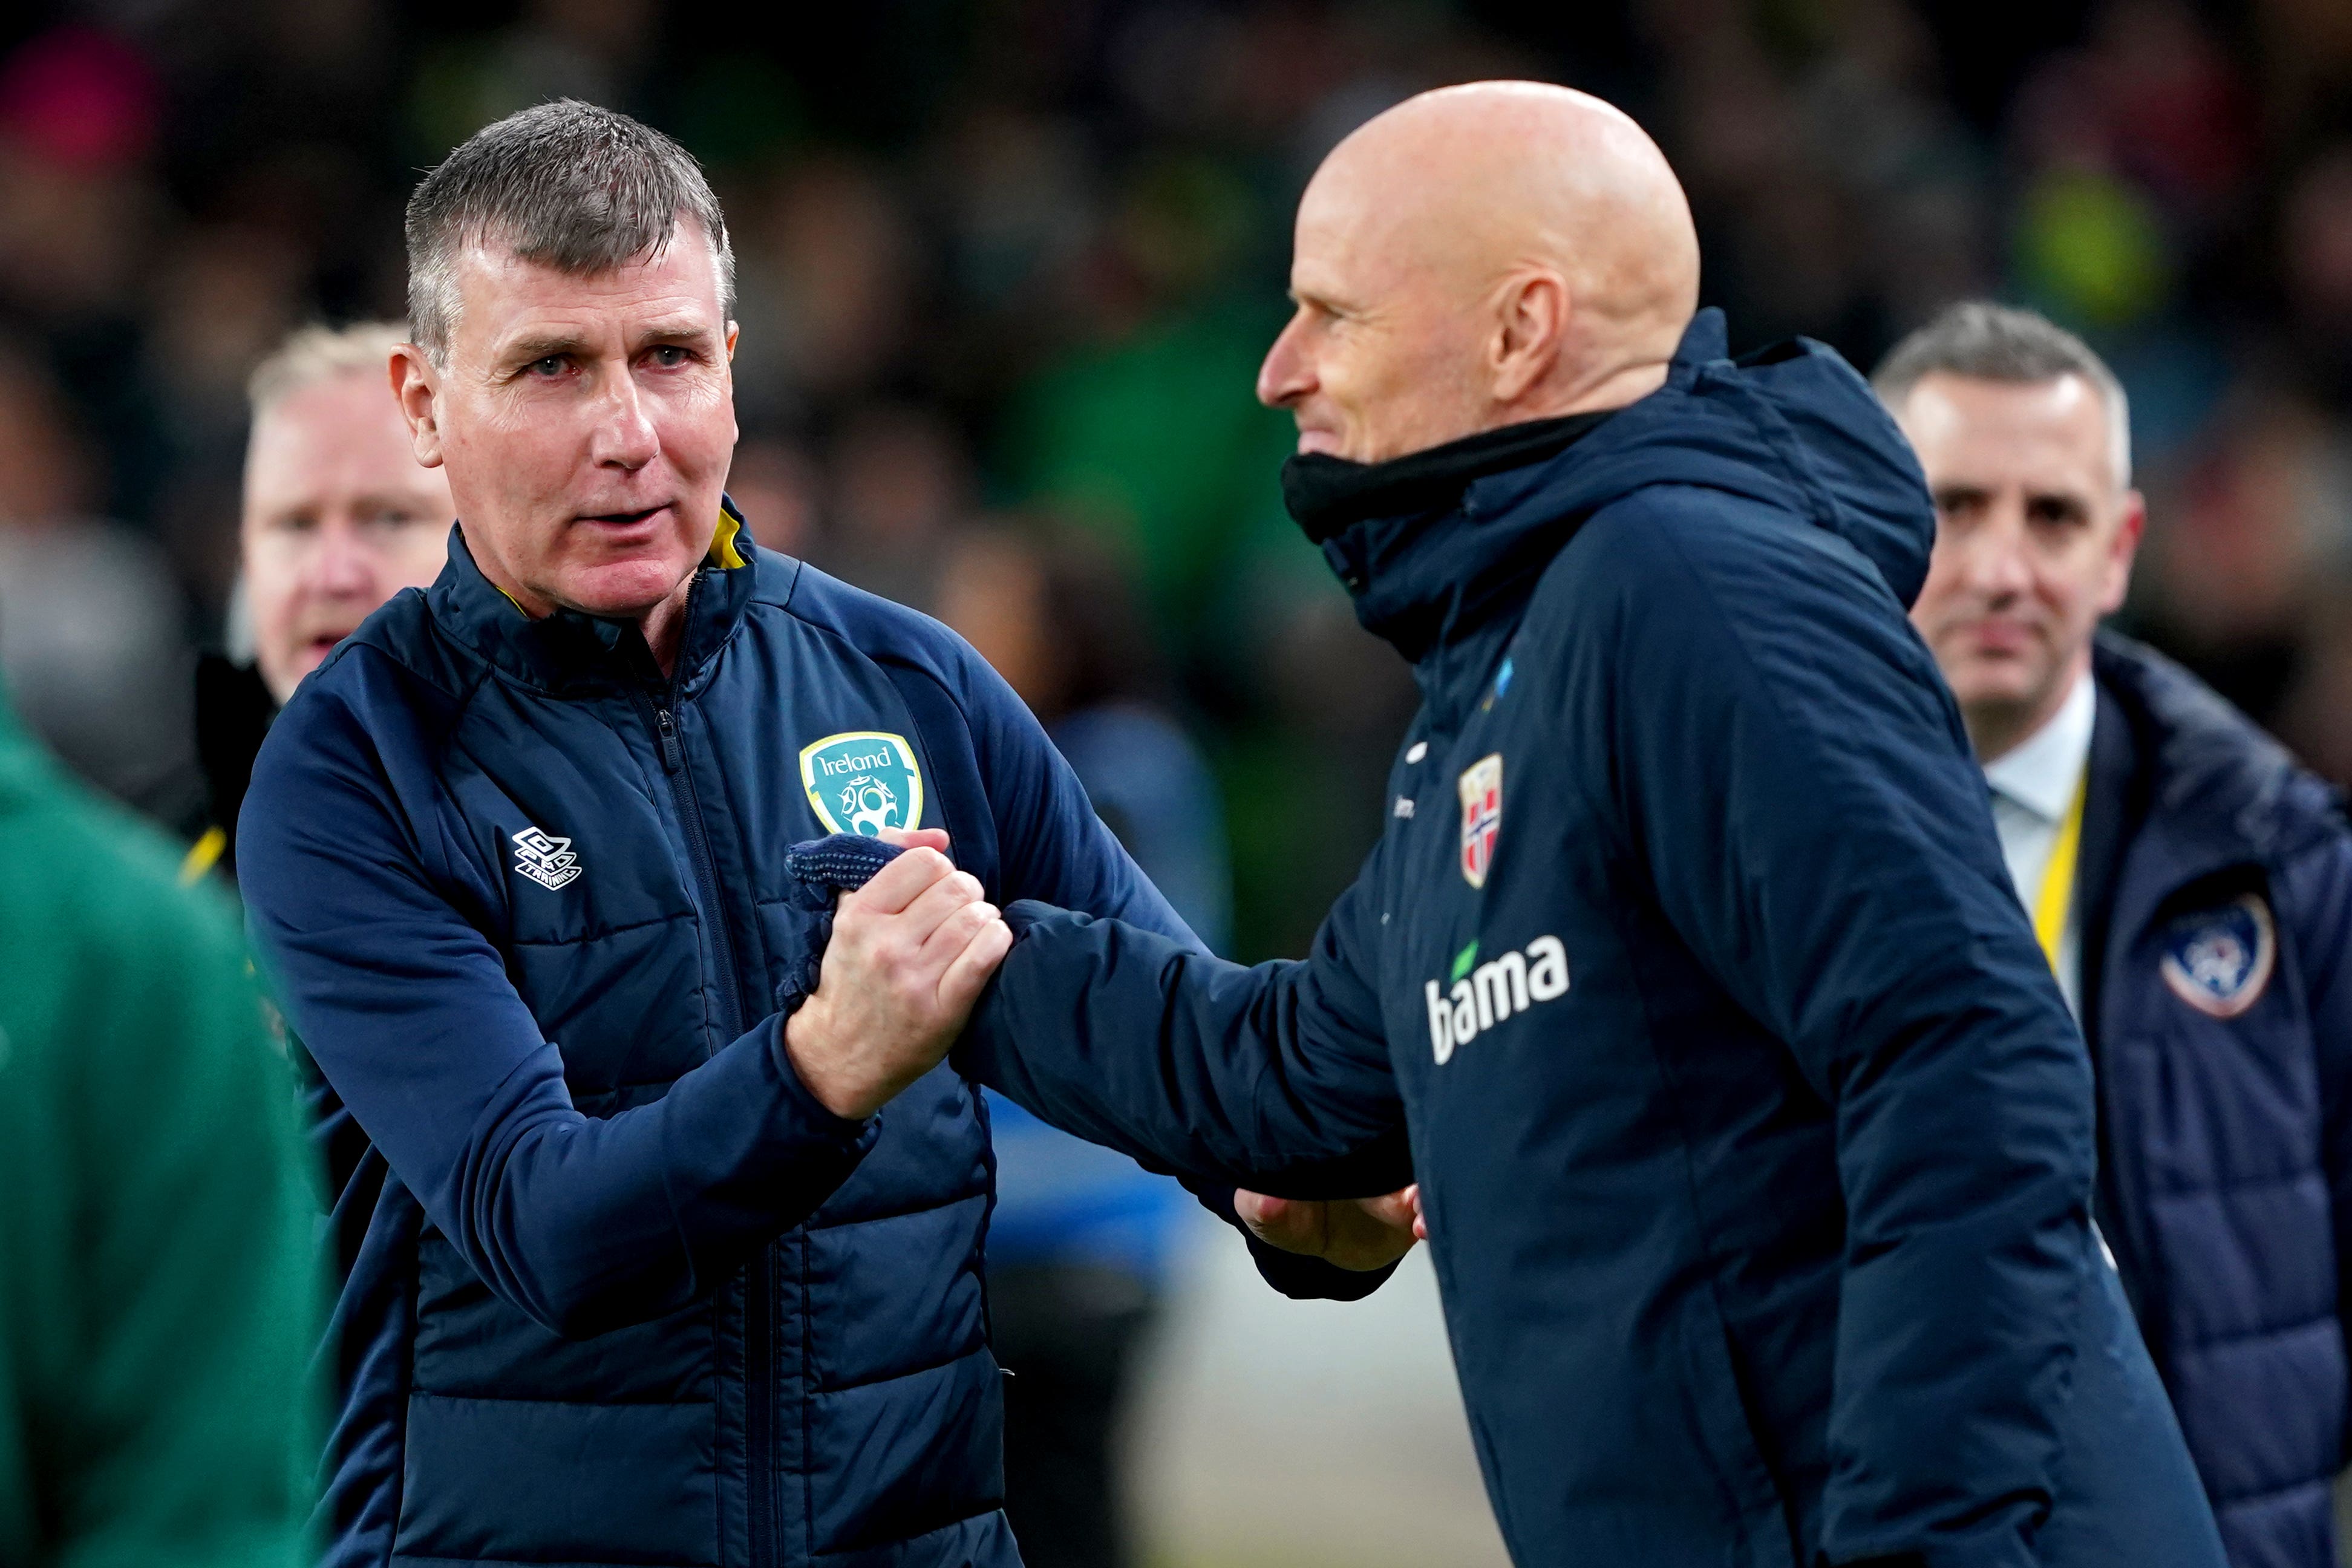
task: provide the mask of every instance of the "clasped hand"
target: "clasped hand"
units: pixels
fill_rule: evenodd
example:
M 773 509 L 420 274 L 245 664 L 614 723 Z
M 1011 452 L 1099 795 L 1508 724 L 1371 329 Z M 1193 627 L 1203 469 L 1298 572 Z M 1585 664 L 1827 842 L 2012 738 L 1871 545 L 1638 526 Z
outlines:
M 1366 1272 L 1393 1264 L 1428 1234 L 1416 1184 L 1381 1196 L 1328 1201 L 1286 1200 L 1239 1190 L 1234 1194 L 1235 1214 L 1259 1240 L 1284 1250 L 1319 1258 L 1339 1268 Z
M 852 1121 L 865 1119 L 939 1063 L 955 1041 L 984 985 L 1010 948 L 1013 935 L 974 877 L 956 869 L 945 854 L 949 836 L 936 829 L 884 834 L 906 849 L 857 890 L 840 896 L 816 989 L 785 1024 L 785 1048 L 803 1084 L 834 1114 Z
M 840 895 L 816 989 L 785 1024 L 785 1047 L 802 1083 L 834 1114 L 852 1121 L 865 1119 L 939 1063 L 954 1043 L 981 992 L 1013 944 L 1011 931 L 975 879 L 947 858 L 948 835 L 938 830 L 890 831 L 883 837 L 905 849 L 860 889 Z M 1260 1240 L 1286 1250 L 1319 1257 L 1341 1268 L 1368 1271 L 1391 1264 L 1426 1235 L 1415 1186 L 1385 1196 L 1324 1203 L 1286 1200 L 1236 1192 L 1236 1214 Z

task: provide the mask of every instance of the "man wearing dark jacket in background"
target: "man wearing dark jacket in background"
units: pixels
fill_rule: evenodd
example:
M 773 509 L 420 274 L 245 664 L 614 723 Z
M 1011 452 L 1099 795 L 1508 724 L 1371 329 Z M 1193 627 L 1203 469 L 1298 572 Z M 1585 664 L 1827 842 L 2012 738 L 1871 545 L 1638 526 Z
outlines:
M 1266 1235 L 1370 1261 L 1381 1215 L 1344 1199 L 1405 1178 L 1387 1142 L 1405 1125 L 1475 1445 L 1502 1530 L 1520 1565 L 2218 1568 L 2221 1552 L 2171 1413 L 2088 1223 L 2095 1148 L 2091 1077 L 2081 1042 L 2011 893 L 1958 711 L 1904 613 L 1925 572 L 1934 521 L 1915 459 L 1859 376 L 1817 344 L 1729 362 L 1719 316 L 1696 315 L 1696 240 L 1672 171 L 1632 121 L 1583 94 L 1528 84 L 1483 84 L 1416 98 L 1356 132 L 1318 170 L 1297 213 L 1293 316 L 1261 371 L 1260 395 L 1297 416 L 1289 498 L 1374 628 L 1412 660 L 1426 700 L 1393 767 L 1391 827 L 1301 963 L 1237 969 L 1119 922 L 1017 905 L 1021 935 L 965 1032 L 958 1061 L 1048 1120 L 1172 1165 L 1280 1194 L 1242 1205 Z
M 2347 1404 L 2344 1310 L 2352 1231 L 2352 845 L 2333 793 L 2200 682 L 2149 649 L 2096 627 L 2123 601 L 2145 511 L 2131 481 L 2125 390 L 2087 345 L 2035 314 L 1973 302 L 1957 307 L 1897 346 L 1874 379 L 1922 459 L 1939 520 L 1935 552 L 1912 616 L 1955 692 L 1988 780 L 2009 871 L 2093 1052 L 2099 1094 L 2101 1145 L 2096 1210 L 2149 1348 L 2167 1384 L 2235 1568 L 2336 1568 L 2329 1489 L 2343 1466 Z

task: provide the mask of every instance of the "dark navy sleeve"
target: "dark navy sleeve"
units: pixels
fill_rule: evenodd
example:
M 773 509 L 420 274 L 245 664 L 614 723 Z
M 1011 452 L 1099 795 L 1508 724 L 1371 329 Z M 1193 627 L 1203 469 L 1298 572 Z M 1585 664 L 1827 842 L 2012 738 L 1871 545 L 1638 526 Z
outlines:
M 2283 872 L 2273 891 L 2278 914 L 2302 974 L 2316 1063 L 2322 1110 L 2322 1158 L 2329 1188 L 2337 1275 L 2337 1312 L 2348 1339 L 2352 1339 L 2352 837 L 2338 831 L 2320 848 L 2300 857 Z M 2347 1451 L 2352 1451 L 2352 1427 L 2347 1427 Z
M 1137 926 L 1026 902 L 1007 909 L 1019 937 L 975 1012 L 955 1055 L 960 1068 L 1047 1121 L 1158 1168 L 1285 1197 L 1328 1200 L 1391 1191 L 1412 1179 L 1401 1102 L 1373 996 L 1350 954 L 1362 899 L 1352 888 L 1324 922 L 1310 958 L 1245 967 L 1213 958 Z
M 1125 922 L 1206 958 L 1206 950 L 1098 816 L 1076 775 L 1014 692 L 975 656 L 965 656 L 963 706 L 975 738 L 995 827 L 1002 897 L 1007 901 L 1028 900 Z M 1267 1246 L 1248 1231 L 1235 1214 L 1233 1184 L 1144 1158 L 1147 1168 L 1172 1173 L 1208 1210 L 1241 1232 L 1263 1279 L 1277 1291 L 1296 1299 L 1358 1300 L 1384 1281 L 1392 1270 L 1356 1271 Z M 1392 1189 L 1360 1188 L 1351 1195 Z
M 1591 761 L 1591 789 L 1608 796 L 1668 921 L 1727 991 L 1780 1039 L 1833 1117 L 1847 1229 L 1836 1334 L 1822 1542 L 1825 1561 L 2031 1565 L 2032 1531 L 2050 1508 L 2090 1260 L 2093 1092 L 2087 1055 L 2014 897 L 1956 708 L 1895 600 L 1864 562 L 1826 532 L 1783 514 L 1727 519 L 1685 510 L 1700 492 L 1654 491 L 1580 540 L 1578 572 L 1611 614 L 1586 616 L 1566 634 L 1570 745 Z
M 772 1016 L 680 1079 L 659 1101 L 594 1121 L 574 1110 L 559 1056 L 512 985 L 493 943 L 458 909 L 430 819 L 403 809 L 420 795 L 394 792 L 388 769 L 419 773 L 404 784 L 423 791 L 422 739 L 412 733 L 383 745 L 337 694 L 303 693 L 274 726 L 239 818 L 240 879 L 257 952 L 293 1027 L 337 1096 L 477 1274 L 499 1296 L 559 1334 L 585 1335 L 670 1313 L 717 1289 L 757 1246 L 807 1216 L 856 1167 L 873 1141 L 873 1125 L 837 1120 L 796 1080 Z

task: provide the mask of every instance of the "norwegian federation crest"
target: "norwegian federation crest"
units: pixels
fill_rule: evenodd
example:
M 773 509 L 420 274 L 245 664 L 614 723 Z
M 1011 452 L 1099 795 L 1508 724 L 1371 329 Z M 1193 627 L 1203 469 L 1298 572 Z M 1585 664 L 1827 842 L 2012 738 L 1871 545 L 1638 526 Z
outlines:
M 805 747 L 800 752 L 801 776 L 810 803 L 821 823 L 830 831 L 875 837 L 885 828 L 910 828 L 919 825 L 923 805 L 923 782 L 911 748 L 903 737 L 888 732 L 861 731 L 830 735 Z
M 2251 891 L 2219 908 L 2198 912 L 2174 921 L 2166 933 L 2160 972 L 2169 989 L 2190 1007 L 2215 1018 L 2233 1018 L 2252 1007 L 2265 989 L 2275 964 L 2276 941 L 2273 919 L 2263 899 Z
M 1491 867 L 1499 829 L 1502 803 L 1503 758 L 1497 752 L 1479 760 L 1459 775 L 1458 787 L 1463 810 L 1461 837 L 1460 866 L 1464 879 L 1474 889 L 1482 889 Z

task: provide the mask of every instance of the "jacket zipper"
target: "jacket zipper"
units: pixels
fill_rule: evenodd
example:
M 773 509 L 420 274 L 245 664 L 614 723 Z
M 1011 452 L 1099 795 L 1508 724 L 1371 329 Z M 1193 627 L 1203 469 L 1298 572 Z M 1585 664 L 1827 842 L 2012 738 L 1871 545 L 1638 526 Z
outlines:
M 770 1247 L 764 1246 L 745 1269 L 744 1317 L 747 1475 L 747 1531 L 752 1568 L 764 1568 L 772 1561 L 772 1545 L 775 1529 L 772 1490 L 775 1474 L 772 1300 Z M 721 1028 L 729 1042 L 740 1037 L 746 1027 L 740 983 L 704 822 L 672 708 L 677 689 L 675 681 L 654 708 L 655 726 L 665 772 L 668 774 L 720 975 Z

